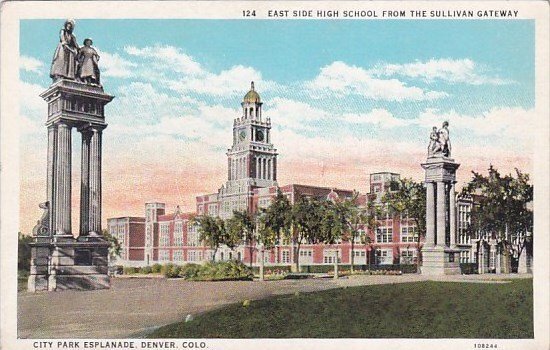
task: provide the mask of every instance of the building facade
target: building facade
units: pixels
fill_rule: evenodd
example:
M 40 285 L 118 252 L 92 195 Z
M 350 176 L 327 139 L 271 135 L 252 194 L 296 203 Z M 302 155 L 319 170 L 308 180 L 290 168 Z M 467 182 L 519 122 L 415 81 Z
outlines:
M 122 253 L 117 263 L 126 266 L 142 266 L 170 262 L 178 264 L 207 262 L 214 258 L 218 261 L 236 259 L 248 264 L 259 265 L 261 258 L 259 248 L 242 245 L 232 249 L 222 246 L 215 253 L 200 241 L 197 226 L 192 223 L 192 217 L 200 215 L 208 215 L 228 219 L 234 211 L 246 211 L 253 214 L 270 205 L 276 196 L 278 188 L 293 204 L 301 197 L 335 201 L 350 198 L 356 194 L 351 190 L 295 184 L 279 186 L 277 182 L 277 152 L 271 138 L 271 120 L 263 114 L 261 99 L 252 82 L 250 91 L 245 95 L 241 104 L 242 114 L 233 121 L 231 148 L 227 152 L 227 180 L 217 192 L 196 197 L 196 210 L 191 213 L 182 213 L 178 207 L 169 214 L 163 202 L 145 202 L 145 217 L 124 217 L 108 219 L 108 228 L 111 234 L 120 240 L 122 247 Z M 299 256 L 300 265 L 332 265 L 337 258 L 343 264 L 350 264 L 353 255 L 354 265 L 379 265 L 414 264 L 419 258 L 419 235 L 413 218 L 388 215 L 377 219 L 378 225 L 374 230 L 362 226 L 352 248 L 351 241 L 342 241 L 332 245 L 302 243 L 300 247 Z M 460 198 L 456 198 L 457 227 L 456 245 L 460 252 L 460 263 L 477 263 L 479 272 L 493 272 L 497 263 L 496 242 L 489 237 L 471 237 L 467 232 L 471 209 L 475 201 L 471 198 Z M 381 205 L 381 199 L 383 195 L 394 190 L 400 179 L 400 174 L 389 172 L 370 173 L 369 182 L 369 193 L 358 195 L 358 204 L 363 207 L 372 201 L 374 205 Z M 264 254 L 265 265 L 291 265 L 295 259 L 292 243 L 283 241 L 278 245 Z

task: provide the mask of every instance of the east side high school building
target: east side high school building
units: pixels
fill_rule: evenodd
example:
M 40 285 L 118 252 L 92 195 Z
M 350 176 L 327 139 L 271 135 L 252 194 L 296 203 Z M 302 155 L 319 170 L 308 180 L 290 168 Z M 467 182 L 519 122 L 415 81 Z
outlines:
M 206 214 L 227 219 L 236 211 L 246 210 L 252 213 L 269 206 L 279 188 L 292 204 L 302 196 L 325 200 L 335 200 L 349 198 L 354 194 L 352 190 L 294 184 L 279 186 L 277 182 L 277 151 L 272 143 L 270 118 L 264 116 L 260 97 L 251 83 L 251 88 L 242 101 L 242 115 L 233 121 L 233 145 L 227 152 L 228 162 L 227 182 L 215 193 L 198 196 L 196 200 L 196 212 L 183 214 L 177 207 L 172 213 L 167 211 L 164 203 L 156 202 L 145 203 L 145 217 L 121 217 L 108 219 L 108 229 L 110 234 L 117 237 L 122 246 L 121 256 L 117 263 L 126 266 L 143 266 L 171 262 L 178 264 L 202 262 L 212 260 L 213 250 L 203 245 L 196 226 L 192 224 L 193 216 Z M 416 263 L 418 237 L 413 219 L 405 217 L 381 217 L 376 231 L 363 228 L 351 251 L 351 242 L 339 242 L 334 245 L 301 245 L 299 261 L 301 266 L 310 265 L 333 264 L 337 256 L 342 264 L 349 264 L 353 253 L 355 265 L 375 264 L 380 265 Z M 461 262 L 476 262 L 478 244 L 467 236 L 465 230 L 468 218 L 467 213 L 472 205 L 471 201 L 458 199 L 458 246 L 461 250 Z M 358 195 L 359 204 L 364 205 L 369 201 L 378 201 L 386 191 L 391 191 L 390 184 L 400 179 L 400 174 L 388 172 L 370 174 L 370 193 Z M 260 253 L 258 249 L 254 249 L 251 257 L 249 247 L 242 245 L 232 250 L 222 246 L 216 251 L 215 261 L 236 259 L 259 266 Z M 290 265 L 294 260 L 291 242 L 282 242 L 278 247 L 264 253 L 265 265 Z M 495 250 L 489 247 L 482 259 L 488 270 L 494 265 Z

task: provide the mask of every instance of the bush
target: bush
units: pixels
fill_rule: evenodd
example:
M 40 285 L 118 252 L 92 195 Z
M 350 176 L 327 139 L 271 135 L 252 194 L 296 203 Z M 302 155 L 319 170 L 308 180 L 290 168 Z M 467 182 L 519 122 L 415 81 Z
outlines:
M 188 263 L 181 268 L 178 276 L 185 279 L 194 279 L 198 276 L 201 269 L 201 266 L 197 264 L 189 263 Z
M 162 268 L 162 265 L 158 263 L 156 263 L 152 265 L 151 270 L 152 273 L 160 273 Z
M 123 270 L 123 274 L 127 275 L 128 274 L 134 274 L 138 272 L 139 270 L 139 268 L 133 267 L 124 267 Z
M 152 268 L 149 266 L 144 266 L 146 267 L 142 267 L 139 272 L 142 274 L 150 274 L 152 272 Z
M 252 280 L 253 276 L 251 269 L 240 261 L 223 261 L 221 262 L 208 262 L 204 265 L 186 264 L 179 272 L 179 276 L 189 280 L 202 281 L 242 280 Z
M 166 277 L 169 278 L 175 278 L 179 277 L 180 269 L 181 271 L 181 266 L 172 264 L 173 263 L 168 263 L 164 265 L 163 265 L 161 269 L 162 274 Z

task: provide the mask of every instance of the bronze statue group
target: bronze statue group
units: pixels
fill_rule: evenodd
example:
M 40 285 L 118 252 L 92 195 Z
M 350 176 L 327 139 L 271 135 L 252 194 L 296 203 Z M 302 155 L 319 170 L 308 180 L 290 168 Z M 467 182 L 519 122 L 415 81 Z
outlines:
M 100 86 L 100 75 L 98 63 L 99 56 L 96 50 L 92 47 L 93 41 L 89 38 L 84 39 L 82 48 L 78 45 L 76 37 L 73 33 L 75 24 L 74 20 L 67 20 L 60 32 L 60 41 L 53 56 L 50 75 L 54 82 L 61 79 L 68 79 L 83 82 L 87 84 Z

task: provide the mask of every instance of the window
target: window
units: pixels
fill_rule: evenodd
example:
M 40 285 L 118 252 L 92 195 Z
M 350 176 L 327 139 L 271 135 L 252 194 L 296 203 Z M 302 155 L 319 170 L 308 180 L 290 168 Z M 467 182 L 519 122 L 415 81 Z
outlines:
M 390 249 L 378 249 L 376 252 L 376 260 L 377 264 L 383 265 L 392 264 L 393 262 L 393 251 Z
M 199 234 L 196 225 L 193 225 L 189 224 L 188 226 L 187 241 L 187 245 L 190 246 L 194 247 L 199 246 Z
M 183 246 L 183 222 L 181 221 L 177 221 L 174 225 L 174 245 L 177 246 Z
M 325 249 L 323 252 L 323 263 L 326 264 L 333 264 L 335 263 L 336 255 L 336 251 L 333 249 Z M 338 263 L 341 263 L 341 252 L 342 251 L 338 250 Z
M 300 259 L 300 263 L 304 264 L 313 263 L 313 250 L 309 249 L 301 249 L 299 253 Z
M 174 252 L 173 259 L 176 262 L 180 262 L 184 261 L 183 256 L 183 251 L 179 250 Z
M 404 249 L 402 250 L 401 251 L 401 258 L 400 262 L 403 264 L 412 264 L 417 256 L 417 251 L 414 249 Z
M 169 224 L 167 223 L 162 223 L 164 224 L 160 224 L 160 233 L 159 246 L 162 247 L 167 247 L 170 245 L 169 228 Z
M 188 253 L 188 259 L 186 259 L 190 262 L 198 262 L 203 260 L 203 251 L 199 250 L 198 251 L 194 250 L 189 250 Z
M 460 254 L 460 263 L 469 263 L 470 257 L 469 251 L 461 251 Z
M 350 251 L 350 255 L 353 255 L 355 265 L 356 264 L 366 264 L 366 251 L 364 250 L 352 250 L 354 251 Z
M 290 251 L 288 250 L 283 250 L 282 253 L 282 262 L 283 264 L 287 264 L 290 263 Z
M 169 259 L 169 251 L 167 250 L 159 250 L 159 261 L 168 261 Z
M 411 243 L 418 242 L 418 236 L 416 228 L 416 226 L 410 225 L 405 225 L 401 227 L 401 242 L 406 243 Z
M 388 243 L 392 242 L 392 238 L 393 230 L 391 227 L 379 227 L 378 229 L 377 227 L 376 242 L 379 243 Z

